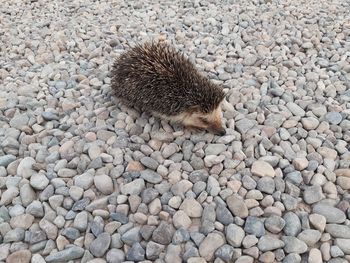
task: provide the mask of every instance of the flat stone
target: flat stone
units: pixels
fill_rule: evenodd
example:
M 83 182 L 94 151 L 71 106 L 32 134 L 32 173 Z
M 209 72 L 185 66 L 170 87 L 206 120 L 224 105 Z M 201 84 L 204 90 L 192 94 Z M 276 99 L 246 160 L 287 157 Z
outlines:
M 275 172 L 272 166 L 268 163 L 264 161 L 255 161 L 252 166 L 251 170 L 252 174 L 257 176 L 262 177 L 266 176 L 273 177 L 275 176 Z
M 4 243 L 14 242 L 18 242 L 24 240 L 25 232 L 23 229 L 19 228 L 15 228 L 15 229 L 10 230 L 4 235 L 3 240 Z
M 285 243 L 284 250 L 287 253 L 294 253 L 301 254 L 306 252 L 308 247 L 307 247 L 306 243 L 302 241 L 295 237 L 291 236 L 282 236 L 282 241 Z
M 306 229 L 299 233 L 297 237 L 300 240 L 305 242 L 309 247 L 313 247 L 320 239 L 321 238 L 321 234 L 318 230 L 310 229 Z
M 129 221 L 128 217 L 124 214 L 120 212 L 114 212 L 116 213 L 111 213 L 110 215 L 111 219 L 112 219 L 121 223 L 124 224 L 128 223 Z
M 241 134 L 245 134 L 256 125 L 256 121 L 255 121 L 248 119 L 245 118 L 240 120 L 235 123 L 235 126 L 237 129 Z
M 293 115 L 303 117 L 305 115 L 305 111 L 298 105 L 293 102 L 288 102 L 286 105 L 286 107 L 290 110 Z
M 157 184 L 161 182 L 163 178 L 162 177 L 161 175 L 151 170 L 147 169 L 142 171 L 141 172 L 141 178 L 142 178 L 147 182 L 154 184 Z
M 14 116 L 10 121 L 10 126 L 19 130 L 24 126 L 28 124 L 29 118 L 27 114 L 25 113 L 23 114 L 19 114 Z
M 22 228 L 26 230 L 32 225 L 34 220 L 34 216 L 33 216 L 29 214 L 22 214 L 15 217 L 11 218 L 10 223 L 11 227 L 14 228 Z
M 319 214 L 324 216 L 326 218 L 326 222 L 329 223 L 342 223 L 345 221 L 346 217 L 345 213 L 339 209 L 328 205 L 320 204 L 316 204 L 313 208 L 313 213 Z
M 346 225 L 332 224 L 327 224 L 325 228 L 325 231 L 330 234 L 335 238 L 339 238 L 350 239 L 350 227 Z
M 121 186 L 120 189 L 122 193 L 122 194 L 127 195 L 139 195 L 141 192 L 145 187 L 145 183 L 144 179 L 140 178 L 136 179 L 131 182 Z
M 284 247 L 284 245 L 285 245 L 283 241 L 274 237 L 267 235 L 265 235 L 260 238 L 258 242 L 258 247 L 262 252 L 271 251 L 280 248 Z
M 61 251 L 51 254 L 45 258 L 45 261 L 48 262 L 67 262 L 71 260 L 78 259 L 82 257 L 84 253 L 84 249 L 80 247 L 76 246 L 72 246 L 70 247 L 65 249 Z
M 32 254 L 29 250 L 25 249 L 26 250 L 22 250 L 16 251 L 10 254 L 6 259 L 6 263 L 29 263 L 31 262 L 31 258 Z
M 338 169 L 333 172 L 337 175 L 335 176 L 339 176 L 350 177 L 350 169 Z
M 44 120 L 49 121 L 55 120 L 59 120 L 59 117 L 54 113 L 50 111 L 44 111 L 46 112 L 42 112 L 41 115 L 44 119 Z
M 15 156 L 11 154 L 7 154 L 9 155 L 0 156 L 0 168 L 1 166 L 6 167 L 11 163 L 15 161 L 17 159 L 16 156 Z
M 225 151 L 227 147 L 225 144 L 209 144 L 205 149 L 205 155 L 217 155 Z

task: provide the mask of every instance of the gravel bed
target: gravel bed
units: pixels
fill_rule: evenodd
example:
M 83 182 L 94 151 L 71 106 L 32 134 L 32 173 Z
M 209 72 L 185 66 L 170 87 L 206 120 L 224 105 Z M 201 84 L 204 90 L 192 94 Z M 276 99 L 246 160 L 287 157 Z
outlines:
M 204 262 L 269 263 L 276 262 L 343 263 L 350 262 L 350 8 L 348 1 L 334 0 L 302 1 L 298 0 L 216 1 L 208 0 L 180 1 L 34 0 L 4 0 L 0 6 L 0 262 L 91 262 L 179 262 L 200 263 Z M 111 96 L 109 71 L 114 59 L 130 45 L 153 38 L 167 40 L 186 53 L 205 75 L 224 86 L 227 97 L 222 109 L 227 135 L 220 137 L 207 133 L 195 134 L 124 106 Z

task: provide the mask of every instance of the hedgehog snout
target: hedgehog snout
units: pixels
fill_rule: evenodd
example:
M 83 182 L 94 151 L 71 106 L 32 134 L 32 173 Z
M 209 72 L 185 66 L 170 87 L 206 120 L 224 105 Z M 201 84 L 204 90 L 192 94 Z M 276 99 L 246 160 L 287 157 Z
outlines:
M 213 132 L 215 135 L 224 136 L 226 134 L 226 130 L 222 127 L 221 127 L 218 129 L 213 130 Z

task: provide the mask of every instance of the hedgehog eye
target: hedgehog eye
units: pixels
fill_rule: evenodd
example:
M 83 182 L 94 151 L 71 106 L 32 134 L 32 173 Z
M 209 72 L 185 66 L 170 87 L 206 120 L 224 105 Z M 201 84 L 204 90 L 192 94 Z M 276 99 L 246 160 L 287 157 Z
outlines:
M 209 121 L 208 120 L 204 118 L 200 118 L 201 122 L 203 122 L 203 124 L 208 125 L 209 123 Z

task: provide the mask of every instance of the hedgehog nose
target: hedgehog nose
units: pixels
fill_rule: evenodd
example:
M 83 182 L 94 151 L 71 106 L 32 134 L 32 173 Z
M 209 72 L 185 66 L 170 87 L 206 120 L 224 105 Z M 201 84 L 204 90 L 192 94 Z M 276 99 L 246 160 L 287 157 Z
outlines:
M 226 134 L 226 130 L 225 129 L 221 127 L 220 129 L 216 131 L 216 135 L 223 136 Z

